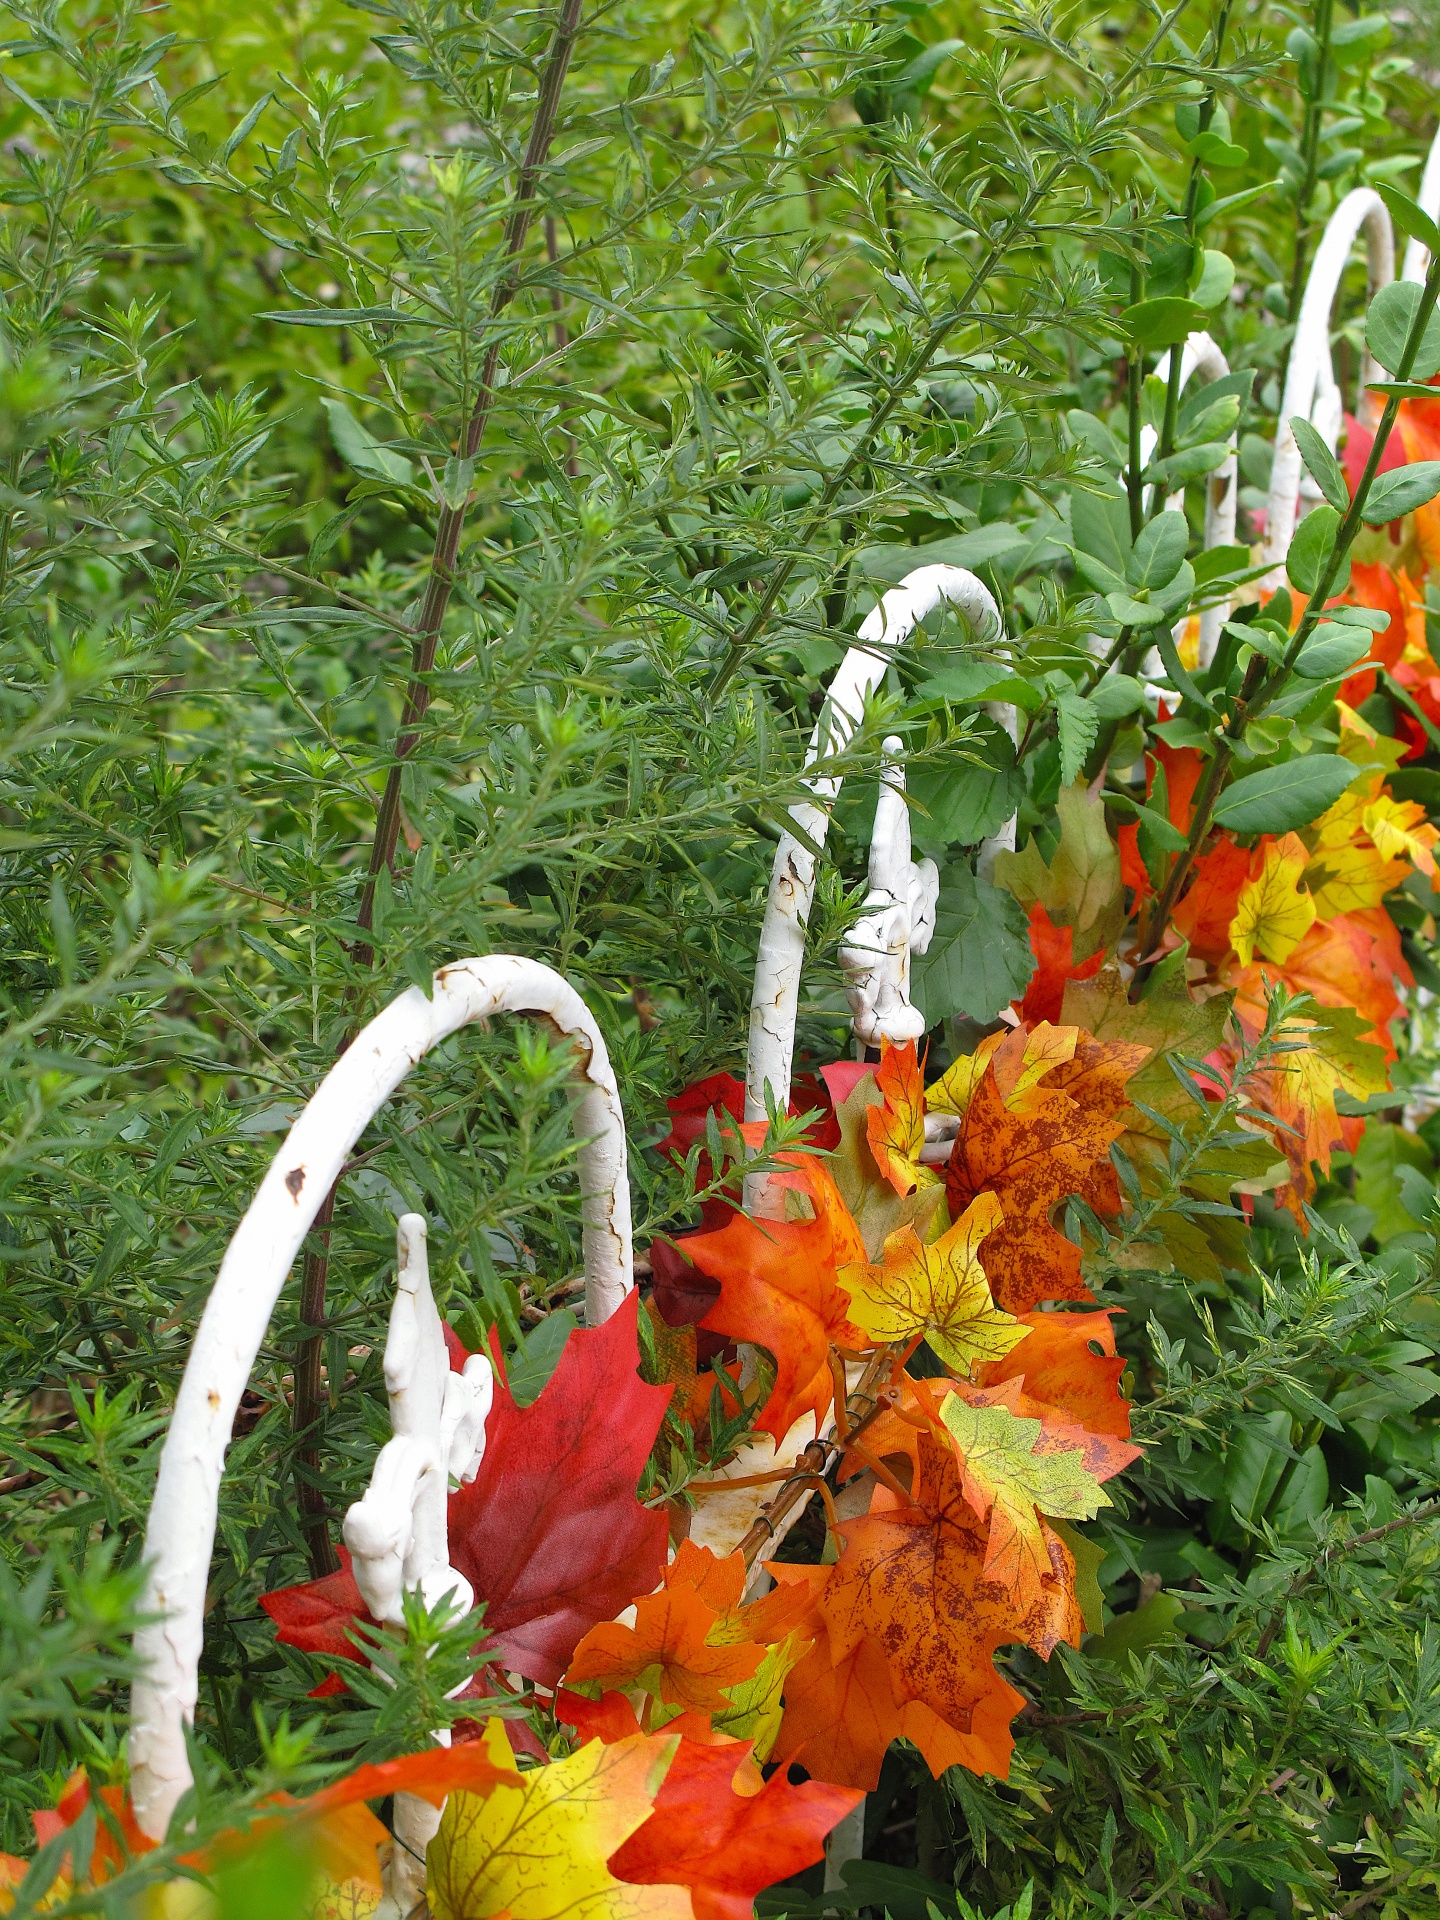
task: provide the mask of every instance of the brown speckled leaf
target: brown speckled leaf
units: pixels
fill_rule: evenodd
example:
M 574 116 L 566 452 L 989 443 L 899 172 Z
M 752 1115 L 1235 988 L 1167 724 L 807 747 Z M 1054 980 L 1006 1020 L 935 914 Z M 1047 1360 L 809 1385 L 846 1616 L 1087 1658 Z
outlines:
M 997 1306 L 1010 1313 L 1027 1313 L 1043 1300 L 1090 1299 L 1080 1275 L 1080 1252 L 1051 1223 L 1052 1211 L 1077 1194 L 1101 1211 L 1112 1212 L 1119 1206 L 1114 1171 L 1108 1158 L 1108 1145 L 1122 1133 L 1126 1082 L 1146 1056 L 1147 1049 L 1119 1041 L 1101 1043 L 1081 1034 L 1072 1060 L 1057 1063 L 1026 1095 L 1022 1112 L 1007 1108 L 996 1081 L 993 1061 L 977 1084 L 967 1105 L 946 1171 L 946 1194 L 952 1217 L 958 1217 L 981 1192 L 994 1192 L 1001 1201 L 1005 1220 L 984 1241 L 980 1256 Z

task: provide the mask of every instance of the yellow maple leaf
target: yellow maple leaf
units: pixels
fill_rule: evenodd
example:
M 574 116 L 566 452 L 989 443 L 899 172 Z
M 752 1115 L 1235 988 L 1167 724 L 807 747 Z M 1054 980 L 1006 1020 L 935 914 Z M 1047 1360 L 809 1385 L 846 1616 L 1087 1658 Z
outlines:
M 1317 907 L 1310 895 L 1299 891 L 1298 883 L 1310 856 L 1298 835 L 1290 833 L 1266 848 L 1261 875 L 1242 886 L 1228 934 L 1242 965 L 1249 965 L 1257 952 L 1280 965 L 1290 956 L 1316 918 Z
M 1326 922 L 1342 914 L 1361 912 L 1378 906 L 1388 892 L 1407 876 L 1409 866 L 1403 861 L 1387 860 L 1370 841 L 1362 840 L 1327 849 L 1308 865 L 1306 875 L 1316 916 Z M 1280 954 L 1267 956 L 1280 961 Z
M 926 1110 L 963 1116 L 975 1087 L 983 1075 L 990 1060 L 1006 1036 L 1002 1029 L 981 1039 L 972 1054 L 957 1059 L 942 1075 L 925 1090 Z
M 995 1059 L 995 1082 L 1008 1111 L 1025 1112 L 1027 1095 L 1056 1067 L 1074 1059 L 1080 1028 L 1073 1026 L 1058 1026 L 1043 1020 L 1027 1033 L 1003 1029 L 982 1039 L 972 1055 L 957 1060 L 925 1093 L 927 1110 L 964 1115 L 973 1092 L 991 1060 Z
M 908 1225 L 887 1237 L 880 1265 L 842 1267 L 837 1278 L 851 1297 L 850 1318 L 878 1343 L 888 1344 L 923 1334 L 942 1361 L 964 1375 L 978 1362 L 1003 1358 L 1030 1330 L 996 1307 L 977 1252 L 981 1242 L 1004 1218 L 998 1196 L 986 1191 L 975 1198 L 952 1227 L 927 1246 Z
M 962 1493 L 968 1505 L 989 1527 L 984 1568 L 986 1578 L 1011 1588 L 1021 1613 L 1040 1598 L 1042 1582 L 1053 1574 L 1044 1515 L 1065 1519 L 1089 1519 L 1110 1502 L 1087 1458 L 1087 1438 L 1094 1447 L 1094 1437 L 1057 1417 L 1052 1422 L 1022 1415 L 997 1398 L 978 1402 L 957 1391 L 946 1396 L 939 1409 L 962 1466 Z M 1113 1440 L 1106 1442 L 1115 1458 L 1102 1467 L 1108 1473 L 1136 1456 L 1137 1448 Z M 1020 1401 L 1019 1382 L 1005 1383 L 1011 1398 Z
M 1388 860 L 1408 859 L 1418 869 L 1433 878 L 1435 874 L 1435 863 L 1432 850 L 1440 833 L 1428 820 L 1424 806 L 1414 802 L 1402 802 L 1383 792 L 1365 807 L 1362 816 L 1363 827 L 1379 853 Z
M 1343 701 L 1337 701 L 1334 709 L 1339 729 L 1338 754 L 1355 762 L 1358 768 L 1380 765 L 1389 770 L 1395 768 L 1406 744 L 1383 734 Z
M 1281 1027 L 1276 1038 L 1290 1049 L 1277 1055 L 1272 1065 L 1256 1078 L 1257 1091 L 1263 1091 L 1265 1108 L 1293 1131 L 1279 1136 L 1277 1143 L 1287 1155 L 1298 1190 L 1311 1191 L 1309 1169 L 1312 1160 L 1328 1173 L 1332 1148 L 1342 1142 L 1343 1134 L 1334 1098 L 1341 1090 L 1359 1101 L 1387 1087 L 1388 1069 L 1383 1050 L 1359 1037 L 1363 1018 L 1347 1009 L 1321 1008 L 1320 1018 L 1292 1017 Z
M 637 1886 L 616 1880 L 605 1863 L 652 1814 L 654 1800 L 679 1741 L 638 1734 L 608 1745 L 592 1740 L 569 1757 L 521 1775 L 498 1720 L 490 1721 L 485 1736 L 488 1758 L 514 1779 L 483 1794 L 459 1790 L 449 1796 L 438 1833 L 427 1854 L 427 1897 L 434 1920 L 493 1920 L 506 1913 L 514 1920 L 692 1920 L 689 1891 L 679 1886 Z

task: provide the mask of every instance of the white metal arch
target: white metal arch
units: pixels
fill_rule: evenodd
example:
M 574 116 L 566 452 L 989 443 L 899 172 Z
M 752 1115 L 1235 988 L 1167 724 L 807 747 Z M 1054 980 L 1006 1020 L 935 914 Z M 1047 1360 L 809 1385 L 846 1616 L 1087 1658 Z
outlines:
M 141 1610 L 157 1617 L 135 1636 L 140 1672 L 133 1689 L 129 1754 L 135 1812 L 142 1830 L 158 1840 L 192 1778 L 184 1738 L 196 1701 L 206 1589 L 224 1461 L 237 1410 L 276 1303 L 314 1217 L 364 1127 L 426 1053 L 463 1026 L 503 1012 L 539 1017 L 575 1043 L 578 1097 L 573 1118 L 579 1141 L 587 1320 L 596 1325 L 616 1310 L 634 1285 L 625 1131 L 618 1090 L 602 1036 L 583 1000 L 556 971 L 534 960 L 501 954 L 459 961 L 435 973 L 431 998 L 412 986 L 368 1024 L 327 1074 L 273 1159 L 226 1251 L 194 1338 L 164 1446 L 145 1539 L 147 1575 Z
M 1275 445 L 1267 509 L 1264 558 L 1273 567 L 1266 583 L 1274 587 L 1283 583 L 1283 562 L 1295 529 L 1302 486 L 1303 462 L 1289 421 L 1296 415 L 1311 422 L 1333 452 L 1337 444 L 1343 416 L 1343 402 L 1334 376 L 1330 345 L 1331 311 L 1355 241 L 1363 228 L 1366 240 L 1369 298 L 1395 278 L 1394 241 L 1389 214 L 1374 189 L 1357 187 L 1342 200 L 1328 222 L 1309 275 L 1292 344 Z M 1379 375 L 1367 350 L 1362 375 L 1362 386 Z M 1376 413 L 1372 400 L 1361 400 L 1361 418 Z

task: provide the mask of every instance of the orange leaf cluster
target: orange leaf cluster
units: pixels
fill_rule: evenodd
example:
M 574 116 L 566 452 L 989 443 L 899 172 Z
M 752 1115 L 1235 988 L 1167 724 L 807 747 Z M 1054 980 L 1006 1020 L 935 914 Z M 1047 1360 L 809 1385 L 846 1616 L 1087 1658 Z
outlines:
M 866 1260 L 864 1243 L 828 1169 L 811 1154 L 785 1156 L 788 1172 L 776 1180 L 810 1217 L 758 1221 L 738 1212 L 720 1231 L 688 1237 L 684 1247 L 697 1269 L 720 1283 L 720 1298 L 701 1323 L 706 1329 L 767 1347 L 776 1360 L 775 1384 L 755 1423 L 779 1442 L 804 1412 L 823 1419 L 834 1398 L 829 1356 L 831 1343 L 854 1348 L 864 1344 L 864 1334 L 849 1322 L 849 1297 L 836 1278 L 840 1269 Z
M 1007 1103 L 1002 1088 L 1024 1057 L 1027 1036 L 1017 1030 L 998 1048 L 970 1096 L 945 1170 L 946 1196 L 952 1216 L 957 1216 L 982 1192 L 997 1194 L 1005 1218 L 982 1244 L 980 1257 L 996 1303 L 1009 1313 L 1026 1314 L 1043 1300 L 1090 1299 L 1080 1276 L 1080 1250 L 1051 1224 L 1052 1210 L 1076 1194 L 1101 1213 L 1116 1214 L 1120 1197 L 1107 1149 L 1125 1128 L 1119 1116 L 1126 1102 L 1126 1082 L 1148 1056 L 1148 1048 L 1120 1041 L 1100 1042 L 1080 1033 L 1071 1057 L 1046 1066 L 1017 1109 Z
M 722 1716 L 736 1710 L 734 1691 L 755 1678 L 770 1649 L 787 1638 L 799 1622 L 801 1609 L 775 1593 L 748 1605 L 741 1603 L 749 1569 L 738 1551 L 723 1559 L 687 1540 L 682 1542 L 659 1590 L 636 1600 L 634 1625 L 612 1622 L 593 1628 L 579 1644 L 565 1679 L 567 1689 L 593 1692 L 643 1690 L 659 1702 L 689 1715 Z M 668 1716 L 647 1714 L 647 1724 L 653 1726 Z

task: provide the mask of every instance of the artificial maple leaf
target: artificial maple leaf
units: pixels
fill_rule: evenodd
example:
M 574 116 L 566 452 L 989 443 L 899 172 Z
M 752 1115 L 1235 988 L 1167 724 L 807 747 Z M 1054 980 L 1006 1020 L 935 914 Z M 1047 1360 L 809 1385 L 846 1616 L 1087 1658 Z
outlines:
M 720 1296 L 703 1323 L 709 1330 L 767 1347 L 777 1363 L 774 1387 L 754 1424 L 779 1442 L 806 1411 L 822 1420 L 834 1397 L 828 1353 L 831 1343 L 853 1347 L 863 1344 L 863 1333 L 848 1320 L 848 1297 L 835 1278 L 838 1268 L 865 1261 L 865 1244 L 827 1168 L 810 1155 L 781 1155 L 787 1171 L 773 1178 L 812 1207 L 811 1219 L 757 1220 L 738 1213 L 719 1232 L 691 1237 L 686 1248 L 698 1269 L 720 1283 Z
M 1196 1103 L 1172 1070 L 1171 1061 L 1176 1056 L 1202 1060 L 1223 1044 L 1229 1007 L 1223 995 L 1195 1000 L 1182 977 L 1173 976 L 1150 990 L 1138 1005 L 1130 1004 L 1128 984 L 1116 968 L 1106 969 L 1094 982 L 1076 984 L 1067 989 L 1064 1014 L 1098 1040 L 1120 1039 L 1151 1049 L 1148 1057 L 1126 1083 L 1127 1104 L 1121 1112 L 1126 1127 L 1119 1144 L 1133 1161 L 1143 1163 L 1147 1141 L 1157 1145 L 1162 1156 L 1168 1156 L 1169 1135 L 1141 1109 L 1146 1108 L 1183 1128 L 1197 1120 Z M 1222 951 L 1228 951 L 1228 935 L 1222 935 Z
M 921 1165 L 919 1156 L 924 1143 L 925 1094 L 914 1041 L 899 1046 L 883 1043 L 881 1060 L 875 1071 L 875 1084 L 883 1099 L 866 1111 L 867 1142 L 877 1166 L 899 1195 L 909 1196 L 922 1186 L 938 1182 L 934 1171 Z
M 607 1865 L 611 1856 L 651 1817 L 657 1793 L 680 1743 L 672 1737 L 636 1735 L 609 1745 L 595 1739 L 567 1758 L 520 1774 L 497 1721 L 490 1724 L 485 1745 L 498 1778 L 482 1793 L 452 1792 L 427 1855 L 427 1901 L 436 1920 L 606 1920 L 692 1920 L 689 1894 L 676 1885 L 639 1888 L 618 1880 Z
M 981 1040 L 972 1056 L 961 1056 L 927 1092 L 927 1105 L 931 1110 L 963 1115 L 976 1085 L 992 1059 L 995 1084 L 1007 1109 L 1013 1112 L 1025 1112 L 1027 1094 L 1056 1067 L 1072 1062 L 1081 1028 L 1042 1021 L 1031 1027 L 1004 1029 Z
M 1312 1161 L 1328 1173 L 1332 1149 L 1347 1144 L 1347 1124 L 1336 1109 L 1335 1094 L 1342 1091 L 1359 1101 L 1386 1088 L 1389 1077 L 1384 1053 L 1361 1033 L 1362 1020 L 1347 1009 L 1326 1009 L 1322 1019 L 1293 1016 L 1281 1027 L 1281 1039 L 1305 1043 L 1294 1050 L 1279 1054 L 1270 1067 L 1253 1077 L 1252 1089 L 1269 1112 L 1289 1130 L 1278 1134 L 1275 1142 L 1291 1164 L 1291 1186 L 1277 1193 L 1277 1200 L 1290 1206 L 1302 1228 L 1306 1225 L 1299 1202 L 1314 1191 Z
M 940 1415 L 955 1444 L 963 1469 L 962 1492 L 980 1520 L 989 1522 L 983 1572 L 1013 1592 L 1018 1608 L 1026 1612 L 1042 1599 L 1043 1582 L 1053 1576 L 1049 1533 L 1043 1515 L 1073 1520 L 1089 1519 L 1110 1501 L 1099 1482 L 1137 1456 L 1140 1449 L 1112 1439 L 1103 1444 L 1081 1427 L 1049 1414 L 1038 1418 L 1038 1404 L 1024 1399 L 1019 1380 L 1010 1380 L 989 1391 L 960 1390 L 945 1396 Z
M 1214 964 L 1224 960 L 1231 948 L 1230 929 L 1241 892 L 1249 880 L 1252 863 L 1251 852 L 1241 848 L 1226 834 L 1195 862 L 1189 887 L 1174 912 L 1173 923 L 1196 957 Z
M 926 1091 L 927 1111 L 963 1116 L 976 1085 L 995 1054 L 1008 1037 L 1004 1028 L 982 1037 L 971 1054 L 959 1056 Z
M 608 1868 L 618 1878 L 639 1885 L 678 1882 L 690 1889 L 695 1920 L 752 1920 L 754 1895 L 823 1858 L 825 1835 L 859 1802 L 860 1793 L 816 1780 L 793 1786 L 782 1768 L 763 1783 L 752 1765 L 749 1741 L 713 1740 L 705 1745 L 685 1736 L 656 1798 L 654 1813 L 610 1859 Z M 633 1711 L 620 1695 L 607 1694 L 597 1711 L 563 1693 L 556 1702 L 560 1717 L 609 1743 L 633 1736 L 639 1729 Z
M 1433 848 L 1440 837 L 1440 830 L 1429 823 L 1425 808 L 1418 803 L 1397 801 L 1387 792 L 1381 792 L 1364 808 L 1361 824 L 1379 852 L 1387 859 L 1405 859 L 1433 880 L 1436 870 Z
M 499 1376 L 486 1426 L 486 1448 L 476 1479 L 451 1495 L 448 1508 L 451 1563 L 471 1582 L 498 1660 L 542 1684 L 555 1685 L 584 1633 L 657 1585 L 665 1564 L 668 1527 L 663 1513 L 640 1506 L 634 1491 L 661 1424 L 671 1389 L 646 1385 L 638 1374 L 637 1296 L 634 1292 L 602 1326 L 571 1333 L 552 1377 L 531 1406 L 520 1408 Z
M 1067 982 L 1092 978 L 1104 963 L 1105 953 L 1101 947 L 1078 964 L 1073 957 L 1074 927 L 1053 924 L 1044 905 L 1037 901 L 1031 906 L 1028 918 L 1030 945 L 1037 965 L 1022 999 L 1015 1007 L 1025 1024 L 1058 1021 Z
M 1005 1357 L 976 1369 L 977 1384 L 989 1388 L 1011 1379 L 1022 1381 L 1029 1396 L 1063 1411 L 1084 1429 L 1128 1439 L 1130 1432 L 1130 1405 L 1117 1390 L 1127 1362 L 1117 1356 L 1110 1313 L 1035 1312 L 1020 1320 L 1026 1335 Z
M 1119 858 L 1106 824 L 1104 802 L 1084 782 L 1061 788 L 1055 804 L 1060 839 L 1047 866 L 1033 838 L 1019 852 L 999 852 L 994 862 L 994 880 L 1013 894 L 1028 914 L 1037 903 L 1045 908 L 1047 925 L 1073 929 L 1073 955 L 1078 962 L 1113 944 L 1124 925 L 1125 915 Z
M 1352 707 L 1359 707 L 1376 689 L 1376 664 L 1391 670 L 1400 661 L 1405 645 L 1405 607 L 1400 582 L 1393 571 L 1383 563 L 1353 562 L 1350 584 L 1341 598 L 1343 602 L 1389 614 L 1389 626 L 1373 635 L 1368 652 L 1341 684 L 1340 697 Z M 1396 436 L 1392 436 L 1387 453 L 1394 448 Z
M 673 1387 L 672 1414 L 698 1432 L 705 1428 L 709 1418 L 712 1393 L 719 1385 L 723 1401 L 731 1401 L 717 1375 L 708 1368 L 702 1373 L 697 1368 L 697 1330 L 693 1324 L 669 1325 L 653 1298 L 649 1298 L 643 1308 L 649 1322 L 649 1342 L 655 1361 L 647 1370 L 654 1385 Z M 717 1296 L 712 1292 L 707 1298 L 707 1309 Z
M 1316 918 L 1316 902 L 1298 887 L 1310 854 L 1297 834 L 1289 833 L 1265 846 L 1260 874 L 1248 879 L 1239 892 L 1234 916 L 1229 929 L 1229 939 L 1243 965 L 1249 965 L 1257 950 L 1263 958 L 1282 963 L 1287 960 Z
M 770 1567 L 777 1579 L 802 1581 L 813 1595 L 817 1645 L 790 1677 L 777 1753 L 841 1784 L 872 1788 L 888 1741 L 902 1734 L 914 1740 L 937 1775 L 950 1763 L 1006 1775 L 1011 1744 L 1008 1723 L 1023 1702 L 994 1669 L 992 1654 L 1001 1645 L 1020 1640 L 1046 1658 L 1061 1638 L 1077 1645 L 1084 1626 L 1074 1594 L 1074 1560 L 1060 1539 L 1050 1535 L 1051 1573 L 1029 1611 L 1018 1610 L 1013 1594 L 984 1575 L 984 1532 L 963 1494 L 953 1446 L 920 1432 L 912 1443 L 918 1470 L 914 1501 L 902 1502 L 883 1485 L 875 1488 L 869 1514 L 844 1522 L 845 1549 L 831 1568 Z
M 610 1868 L 621 1880 L 644 1885 L 676 1880 L 690 1890 L 695 1920 L 752 1920 L 755 1894 L 823 1859 L 825 1836 L 864 1797 L 857 1791 L 813 1780 L 792 1785 L 784 1768 L 775 1772 L 755 1794 L 736 1791 L 736 1755 L 748 1752 L 748 1742 L 737 1748 L 703 1747 L 685 1741 L 659 1792 L 652 1817 L 611 1857 Z
M 1403 882 L 1412 866 L 1433 877 L 1436 829 L 1428 824 L 1424 808 L 1413 802 L 1395 801 L 1378 778 L 1357 781 L 1321 818 L 1315 827 L 1315 848 L 1307 874 L 1318 913 L 1323 919 L 1378 908 L 1387 893 Z
M 640 1686 L 670 1706 L 713 1713 L 730 1705 L 725 1690 L 752 1678 L 763 1661 L 761 1646 L 733 1638 L 717 1643 L 714 1630 L 722 1624 L 722 1608 L 711 1604 L 706 1590 L 720 1597 L 707 1562 L 722 1568 L 725 1563 L 687 1541 L 667 1572 L 662 1590 L 636 1600 L 634 1627 L 610 1621 L 593 1628 L 578 1645 L 566 1677 L 567 1687 L 597 1686 L 603 1690 Z M 736 1554 L 743 1583 L 744 1559 Z
M 1005 1218 L 987 1238 L 980 1256 L 996 1304 L 1010 1314 L 1028 1312 L 1044 1299 L 1090 1299 L 1080 1276 L 1080 1250 L 1054 1228 L 1049 1217 L 1054 1207 L 1074 1194 L 1113 1214 L 1120 1204 L 1107 1148 L 1125 1128 L 1117 1116 L 1126 1099 L 1126 1083 L 1150 1050 L 1124 1041 L 1099 1042 L 1081 1034 L 1072 1059 L 1058 1063 L 1025 1094 L 1022 1113 L 1008 1110 L 996 1080 L 994 1058 L 971 1095 L 946 1167 L 946 1194 L 952 1217 L 958 1217 L 982 1191 L 999 1196 Z
M 1266 981 L 1281 981 L 1294 992 L 1308 992 L 1323 1008 L 1352 1009 L 1361 1015 L 1367 1036 L 1392 1059 L 1396 1052 L 1389 1025 L 1402 1010 L 1395 983 L 1412 984 L 1412 977 L 1401 950 L 1398 929 L 1382 909 L 1339 916 L 1314 924 L 1283 966 L 1257 962 L 1231 976 L 1235 990 L 1234 1011 L 1249 1036 L 1260 1032 L 1265 1019 Z
M 999 1358 L 1025 1336 L 1017 1320 L 996 1308 L 976 1249 L 1003 1218 L 1001 1203 L 992 1192 L 979 1195 L 955 1224 L 928 1246 L 908 1226 L 887 1238 L 882 1264 L 841 1270 L 839 1278 L 851 1297 L 850 1317 L 877 1345 L 908 1340 L 923 1334 L 936 1354 L 952 1369 L 966 1376 L 979 1361 Z
M 364 1602 L 351 1569 L 351 1555 L 343 1545 L 337 1549 L 341 1564 L 336 1573 L 261 1595 L 260 1604 L 276 1624 L 278 1641 L 309 1653 L 364 1663 L 365 1654 L 349 1635 L 355 1624 L 377 1625 Z M 311 1697 L 322 1697 L 346 1691 L 346 1684 L 338 1673 L 330 1673 L 311 1693 Z

